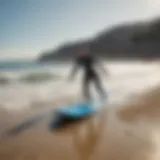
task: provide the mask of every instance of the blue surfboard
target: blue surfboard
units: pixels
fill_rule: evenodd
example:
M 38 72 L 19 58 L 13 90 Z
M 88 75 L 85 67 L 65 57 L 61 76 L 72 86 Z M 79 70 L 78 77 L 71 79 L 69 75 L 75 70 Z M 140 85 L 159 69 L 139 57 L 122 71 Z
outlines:
M 76 104 L 72 106 L 68 106 L 57 110 L 56 112 L 56 116 L 65 117 L 76 119 L 82 118 L 90 115 L 94 113 L 95 111 L 96 113 L 96 109 L 97 108 L 93 107 L 93 105 L 85 103 L 79 103 L 81 104 Z
M 104 102 L 94 102 L 92 103 L 79 103 L 63 107 L 56 110 L 55 115 L 55 120 L 52 124 L 52 128 L 56 128 L 62 124 L 64 122 L 69 122 L 82 119 L 86 118 L 93 115 L 103 106 Z

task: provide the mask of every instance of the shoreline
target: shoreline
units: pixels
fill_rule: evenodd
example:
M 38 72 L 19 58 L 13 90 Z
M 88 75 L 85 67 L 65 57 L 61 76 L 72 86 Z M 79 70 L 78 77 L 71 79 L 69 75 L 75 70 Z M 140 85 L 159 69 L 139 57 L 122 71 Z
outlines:
M 96 115 L 86 120 L 65 127 L 56 131 L 51 129 L 50 125 L 54 117 L 54 113 L 52 112 L 55 108 L 65 104 L 77 102 L 81 99 L 80 95 L 79 80 L 77 79 L 73 85 L 73 83 L 69 84 L 62 80 L 62 81 L 40 84 L 26 85 L 18 84 L 7 87 L 1 88 L 0 111 L 0 159 L 5 160 L 49 160 L 53 159 L 58 160 L 114 160 L 160 160 L 159 149 L 160 149 L 159 126 L 160 122 L 159 113 L 160 96 L 159 87 L 159 66 L 153 62 L 153 65 L 138 65 L 110 66 L 111 75 L 108 78 L 104 79 L 104 85 L 109 95 L 109 99 L 108 104 Z M 41 118 L 39 115 L 43 113 Z
M 160 99 L 159 88 L 157 88 L 138 96 L 137 102 L 132 107 L 132 104 L 125 104 L 120 107 L 107 110 L 105 107 L 100 114 L 76 124 L 71 125 L 65 128 L 63 128 L 57 131 L 53 131 L 49 129 L 50 120 L 53 117 L 47 116 L 37 124 L 14 136 L 10 136 L 4 140 L 1 140 L 0 147 L 0 159 L 5 160 L 11 160 L 13 159 L 18 160 L 22 159 L 41 160 L 51 160 L 49 159 L 63 160 L 67 159 L 74 160 L 84 160 L 89 158 L 95 160 L 103 160 L 107 159 L 112 160 L 116 159 L 123 160 L 129 160 L 127 159 L 136 160 L 142 159 L 149 160 L 157 160 L 160 156 L 157 152 L 159 150 L 154 149 L 160 142 L 153 139 L 154 133 L 158 138 L 158 125 L 160 124 L 159 111 L 158 105 L 160 104 Z M 27 115 L 25 114 L 14 117 L 15 121 L 8 119 L 11 115 L 6 116 L 3 112 L 3 118 L 12 126 L 16 125 L 22 121 L 22 119 L 26 119 Z M 37 111 L 35 111 L 36 116 Z M 156 100 L 156 104 L 154 103 Z

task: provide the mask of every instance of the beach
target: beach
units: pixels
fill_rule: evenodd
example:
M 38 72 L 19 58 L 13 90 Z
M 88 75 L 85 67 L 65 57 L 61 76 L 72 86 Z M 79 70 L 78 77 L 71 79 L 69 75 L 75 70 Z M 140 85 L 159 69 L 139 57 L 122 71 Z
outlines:
M 159 125 L 160 121 L 159 117 L 160 113 L 159 106 L 160 102 L 159 85 L 160 80 L 158 63 L 149 63 L 127 64 L 121 63 L 123 64 L 112 64 L 108 65 L 110 73 L 108 77 L 104 78 L 104 85 L 108 93 L 108 101 L 96 115 L 86 120 L 78 122 L 57 130 L 53 130 L 50 125 L 54 117 L 54 110 L 59 107 L 76 102 L 80 101 L 81 99 L 79 80 L 75 80 L 75 82 L 69 83 L 64 80 L 52 81 L 36 84 L 25 84 L 19 83 L 9 84 L 9 86 L 1 86 L 0 115 L 0 160 L 48 160 L 52 159 L 59 160 L 64 160 L 68 159 L 73 160 L 139 160 L 160 160 L 159 148 L 160 146 Z M 38 118 L 34 122 L 17 130 L 17 126 L 24 124 L 42 114 L 42 118 Z M 63 76 L 65 77 L 68 72 L 66 71 Z

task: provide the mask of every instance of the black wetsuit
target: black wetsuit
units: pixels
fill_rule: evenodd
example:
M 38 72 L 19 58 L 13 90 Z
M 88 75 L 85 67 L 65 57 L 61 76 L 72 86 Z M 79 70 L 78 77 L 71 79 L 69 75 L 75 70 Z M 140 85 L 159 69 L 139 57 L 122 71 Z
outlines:
M 90 98 L 89 86 L 90 82 L 94 82 L 96 87 L 96 88 L 101 95 L 102 96 L 106 95 L 105 94 L 105 93 L 102 87 L 101 83 L 100 78 L 97 73 L 95 69 L 94 68 L 95 61 L 96 61 L 92 56 L 88 55 L 89 56 L 79 57 L 76 59 L 76 63 L 84 69 L 83 85 L 83 94 L 86 99 L 90 99 L 91 97 Z

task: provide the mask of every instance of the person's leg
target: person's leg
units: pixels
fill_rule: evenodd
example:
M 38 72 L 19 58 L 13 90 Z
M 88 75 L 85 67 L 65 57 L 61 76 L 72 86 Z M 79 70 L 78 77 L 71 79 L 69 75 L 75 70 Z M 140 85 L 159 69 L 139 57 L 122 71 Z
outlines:
M 90 79 L 89 76 L 85 76 L 83 79 L 83 84 L 82 88 L 83 92 L 83 96 L 85 100 L 89 101 L 91 97 L 89 87 L 90 83 Z
M 97 90 L 101 96 L 102 99 L 103 97 L 103 99 L 107 97 L 105 96 L 107 96 L 105 91 L 103 87 L 102 88 L 102 84 L 99 76 L 97 74 L 96 76 L 95 74 L 94 79 L 95 86 Z

